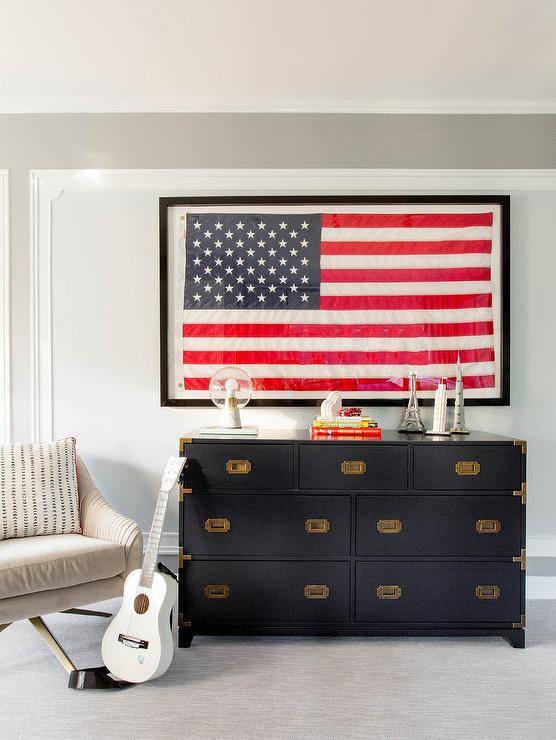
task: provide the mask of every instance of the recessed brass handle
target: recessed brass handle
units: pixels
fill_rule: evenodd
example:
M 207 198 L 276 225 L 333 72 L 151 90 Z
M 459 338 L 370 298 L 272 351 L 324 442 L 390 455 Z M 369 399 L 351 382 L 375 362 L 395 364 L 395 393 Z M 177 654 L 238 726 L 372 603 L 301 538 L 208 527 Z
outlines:
M 378 598 L 385 600 L 391 600 L 400 599 L 402 594 L 402 588 L 398 585 L 382 585 L 377 587 L 376 592 Z
M 501 522 L 496 519 L 481 519 L 477 521 L 476 520 L 475 529 L 477 533 L 486 534 L 498 534 L 501 530 Z
M 229 597 L 230 593 L 230 589 L 228 585 L 224 584 L 207 584 L 203 590 L 205 598 L 210 599 L 225 599 Z
M 357 460 L 353 460 L 351 461 L 343 461 L 341 464 L 341 472 L 346 475 L 361 475 L 365 474 L 366 470 L 366 462 Z
M 455 466 L 455 471 L 458 476 L 462 476 L 479 475 L 481 468 L 480 463 L 477 461 L 458 461 Z
M 475 590 L 475 595 L 477 599 L 484 600 L 495 600 L 500 598 L 501 591 L 499 586 L 495 585 L 478 585 Z
M 327 519 L 307 519 L 305 522 L 305 528 L 306 532 L 311 533 L 325 533 L 329 532 L 331 528 L 331 522 Z
M 226 469 L 229 474 L 245 474 L 249 473 L 252 469 L 251 462 L 248 460 L 228 460 L 226 465 Z
M 212 533 L 225 533 L 230 531 L 231 524 L 228 518 L 213 518 L 206 520 L 204 526 L 206 531 Z
M 402 532 L 402 521 L 398 519 L 387 519 L 385 520 L 379 520 L 376 525 L 378 533 L 389 534 L 396 534 Z
M 330 591 L 328 586 L 324 585 L 306 585 L 304 588 L 304 594 L 305 598 L 310 599 L 325 599 L 329 597 Z

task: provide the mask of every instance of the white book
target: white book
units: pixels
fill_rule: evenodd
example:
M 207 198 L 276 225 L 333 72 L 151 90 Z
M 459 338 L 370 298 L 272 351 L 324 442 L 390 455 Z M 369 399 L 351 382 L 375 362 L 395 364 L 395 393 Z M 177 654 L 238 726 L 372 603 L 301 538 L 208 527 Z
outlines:
M 254 427 L 228 428 L 214 426 L 199 429 L 198 432 L 201 435 L 210 435 L 219 436 L 226 435 L 233 436 L 258 435 L 258 428 Z

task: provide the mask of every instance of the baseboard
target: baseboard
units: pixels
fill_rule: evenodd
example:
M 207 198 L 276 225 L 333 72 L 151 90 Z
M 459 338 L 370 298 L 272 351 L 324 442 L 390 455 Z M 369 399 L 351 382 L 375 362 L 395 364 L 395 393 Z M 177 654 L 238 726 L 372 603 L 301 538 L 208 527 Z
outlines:
M 534 576 L 527 576 L 527 598 L 532 600 L 541 599 L 556 599 L 556 577 Z M 556 558 L 556 537 L 546 536 L 533 536 L 528 538 L 527 543 L 527 558 L 538 558 L 543 557 L 552 558 Z M 178 551 L 178 532 L 163 532 L 159 552 L 162 555 L 176 555 Z M 143 533 L 145 547 L 148 539 L 148 533 Z

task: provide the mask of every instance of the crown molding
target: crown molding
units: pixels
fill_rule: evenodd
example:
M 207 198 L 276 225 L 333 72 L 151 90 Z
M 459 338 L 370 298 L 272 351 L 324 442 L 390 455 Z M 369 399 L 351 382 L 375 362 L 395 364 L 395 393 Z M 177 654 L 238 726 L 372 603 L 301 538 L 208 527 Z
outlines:
M 10 263 L 10 238 L 9 199 L 9 170 L 0 170 L 0 284 L 1 288 L 0 309 L 0 442 L 10 442 L 12 437 L 11 377 L 11 286 Z
M 556 114 L 556 101 L 451 101 L 431 100 L 401 101 L 391 100 L 383 101 L 324 99 L 232 98 L 218 98 L 202 99 L 186 98 L 159 100 L 152 99 L 108 99 L 17 99 L 0 101 L 0 114 L 57 113 L 299 113 L 380 114 L 475 115 L 507 115 Z

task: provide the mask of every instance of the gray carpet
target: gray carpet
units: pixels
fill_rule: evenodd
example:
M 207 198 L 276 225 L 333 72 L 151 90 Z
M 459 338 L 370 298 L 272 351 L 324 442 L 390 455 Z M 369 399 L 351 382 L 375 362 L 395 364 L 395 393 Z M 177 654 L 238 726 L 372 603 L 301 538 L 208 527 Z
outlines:
M 528 616 L 528 648 L 516 651 L 500 638 L 471 639 L 249 638 L 195 638 L 191 650 L 177 650 L 169 673 L 156 681 L 119 692 L 76 692 L 66 689 L 67 677 L 29 623 L 19 622 L 0 634 L 0 738 L 172 738 L 214 740 L 222 738 L 289 740 L 338 738 L 399 740 L 403 738 L 486 739 L 490 738 L 556 738 L 556 638 L 555 601 L 530 602 Z M 79 667 L 100 664 L 99 645 L 106 622 L 99 618 L 56 615 L 46 618 Z M 115 609 L 119 600 L 102 605 Z

